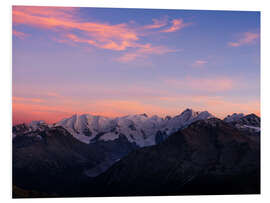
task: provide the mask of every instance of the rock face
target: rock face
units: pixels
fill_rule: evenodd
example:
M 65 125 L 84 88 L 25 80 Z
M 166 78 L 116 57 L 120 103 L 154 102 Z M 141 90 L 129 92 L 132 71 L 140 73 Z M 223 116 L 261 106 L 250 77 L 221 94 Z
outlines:
M 24 189 L 40 191 L 46 192 L 48 194 L 62 194 L 68 191 L 73 194 L 72 191 L 79 187 L 80 184 L 87 180 L 89 176 L 95 176 L 105 170 L 116 161 L 138 147 L 134 144 L 130 143 L 125 137 L 121 136 L 117 139 L 112 141 L 95 143 L 96 144 L 85 144 L 76 139 L 65 129 L 61 127 L 54 127 L 44 130 L 40 130 L 18 134 L 13 140 L 13 166 L 13 184 Z
M 250 114 L 245 116 L 242 114 L 233 114 L 230 118 L 234 118 L 229 120 L 227 116 L 224 120 L 224 121 L 234 126 L 240 130 L 246 132 L 246 133 L 250 133 L 254 135 L 254 139 L 256 139 L 256 137 L 259 137 L 260 133 L 260 117 L 254 114 Z M 232 116 L 235 115 L 237 116 Z
M 249 115 L 244 116 L 238 119 L 231 121 L 231 123 L 246 126 L 251 126 L 260 128 L 260 119 L 257 115 L 253 114 L 249 114 Z
M 242 113 L 233 113 L 235 114 L 229 115 L 226 117 L 224 119 L 225 122 L 235 122 L 244 117 L 245 115 Z
M 96 178 L 94 183 L 96 190 L 85 194 L 90 196 L 155 195 L 204 194 L 235 194 L 260 193 L 260 145 L 243 132 L 221 120 L 213 118 L 213 119 L 198 121 L 192 124 L 188 127 L 172 135 L 166 140 L 160 144 L 155 146 L 143 148 L 132 152 L 114 165 L 107 171 Z

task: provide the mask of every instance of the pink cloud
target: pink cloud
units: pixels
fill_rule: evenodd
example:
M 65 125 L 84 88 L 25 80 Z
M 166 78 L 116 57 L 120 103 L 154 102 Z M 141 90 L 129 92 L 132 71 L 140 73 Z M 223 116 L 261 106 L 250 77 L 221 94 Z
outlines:
M 209 62 L 205 60 L 197 60 L 191 65 L 194 67 L 205 67 L 203 66 Z
M 256 42 L 259 38 L 260 37 L 259 33 L 246 32 L 242 34 L 241 38 L 234 42 L 229 42 L 228 45 L 233 47 L 237 47 L 248 44 L 252 44 L 256 43 Z
M 193 90 L 196 90 L 210 92 L 215 92 L 226 91 L 231 90 L 234 86 L 234 82 L 232 79 L 224 77 L 212 78 L 203 78 L 186 77 L 186 78 L 181 80 L 175 79 L 171 79 L 165 80 L 165 83 L 171 85 L 172 85 L 177 88 L 177 87 L 182 88 L 189 88 Z
M 157 29 L 163 27 L 167 25 L 167 19 L 163 18 L 165 19 L 151 19 L 153 20 L 153 24 L 147 25 L 142 27 L 145 29 Z
M 135 47 L 137 46 L 133 43 L 127 41 L 123 41 L 118 43 L 112 40 L 105 43 L 98 43 L 97 41 L 85 38 L 80 37 L 74 34 L 66 34 L 65 37 L 73 42 L 80 43 L 84 43 L 95 46 L 99 48 L 107 49 L 117 51 L 121 51 L 125 50 L 129 47 Z M 61 42 L 66 42 L 65 40 Z
M 37 98 L 32 98 L 18 97 L 14 97 L 12 98 L 13 102 L 23 102 L 36 103 L 40 103 L 44 102 L 44 100 Z
M 14 26 L 22 24 L 29 26 L 50 30 L 56 33 L 54 40 L 61 43 L 82 43 L 97 47 L 101 49 L 105 49 L 117 51 L 125 51 L 130 48 L 135 49 L 135 51 L 124 54 L 119 61 L 131 61 L 144 54 L 148 55 L 153 54 L 161 55 L 172 51 L 172 50 L 163 46 L 155 46 L 151 44 L 140 43 L 141 37 L 153 33 L 146 31 L 148 30 L 160 28 L 167 25 L 167 19 L 153 19 L 153 24 L 142 26 L 134 26 L 134 23 L 128 24 L 129 23 L 113 24 L 97 22 L 83 21 L 76 15 L 78 9 L 74 8 L 54 7 L 44 7 L 22 6 L 13 6 L 12 16 L 13 14 L 13 24 Z M 163 32 L 173 32 L 183 28 L 188 24 L 181 19 L 173 19 L 171 27 L 162 31 Z M 79 31 L 76 35 L 74 31 Z M 161 47 L 160 51 L 156 50 Z
M 172 26 L 167 29 L 160 31 L 163 32 L 174 32 L 183 28 L 189 25 L 188 23 L 183 23 L 185 22 L 181 19 L 175 19 L 173 20 L 172 21 Z
M 29 36 L 31 35 L 18 31 L 13 29 L 12 34 L 13 32 L 13 35 L 21 39 L 25 39 L 28 35 Z
M 131 45 L 131 42 L 137 41 L 138 39 L 137 33 L 133 30 L 129 28 L 126 24 L 110 25 L 105 23 L 87 22 L 79 22 L 75 15 L 71 15 L 76 11 L 73 9 L 63 9 L 52 7 L 13 7 L 13 22 L 15 25 L 20 24 L 24 24 L 45 29 L 51 29 L 58 32 L 66 32 L 69 34 L 63 35 L 69 37 L 72 35 L 71 31 L 78 30 L 82 32 L 84 37 L 83 40 L 74 40 L 74 38 L 69 38 L 76 42 L 91 43 L 91 44 L 100 48 L 116 50 L 121 50 L 125 49 Z M 66 13 L 68 11 L 73 13 Z
M 170 49 L 166 47 L 162 46 L 153 46 L 150 44 L 144 44 L 146 45 L 138 46 L 139 48 L 134 51 L 126 53 L 119 58 L 118 57 L 117 61 L 125 63 L 125 62 L 129 62 L 134 60 L 137 58 L 147 57 L 147 56 L 151 54 L 160 55 L 167 53 L 178 51 L 176 50 Z
M 209 63 L 207 62 L 209 61 L 202 60 L 199 60 L 195 61 L 195 64 L 201 65 Z

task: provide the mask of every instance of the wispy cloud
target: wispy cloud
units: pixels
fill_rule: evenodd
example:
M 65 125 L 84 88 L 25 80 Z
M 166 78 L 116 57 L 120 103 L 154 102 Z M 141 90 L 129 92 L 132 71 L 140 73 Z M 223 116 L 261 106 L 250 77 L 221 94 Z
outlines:
M 164 19 L 152 19 L 153 23 L 153 24 L 146 25 L 141 28 L 145 29 L 157 29 L 165 26 L 169 23 L 168 22 L 167 18 L 162 18 Z
M 150 44 L 145 44 L 147 45 L 139 46 L 139 48 L 133 51 L 128 52 L 123 55 L 116 60 L 124 63 L 132 61 L 137 58 L 141 58 L 146 57 L 151 54 L 160 55 L 168 53 L 178 51 L 176 50 L 170 49 L 164 46 L 153 46 Z
M 195 67 L 202 67 L 209 62 L 205 60 L 196 60 L 196 62 L 195 60 L 193 64 L 192 62 L 192 66 Z
M 139 100 L 121 100 L 118 99 L 114 100 L 100 100 L 93 103 L 90 103 L 88 106 L 89 111 L 93 112 L 94 114 L 106 116 L 111 117 L 128 115 L 129 114 L 134 114 L 147 113 L 152 115 L 155 114 L 164 114 L 165 111 L 166 113 L 166 108 L 164 108 L 158 105 L 152 104 L 147 104 Z
M 209 61 L 201 60 L 196 60 L 195 63 L 196 64 L 201 65 L 209 63 L 207 62 Z
M 162 19 L 153 19 L 153 23 L 145 26 L 140 26 L 128 23 L 114 24 L 90 21 L 82 21 L 76 14 L 78 10 L 75 8 L 45 7 L 13 6 L 13 25 L 16 26 L 21 24 L 48 30 L 55 32 L 54 40 L 64 43 L 84 43 L 102 49 L 106 49 L 116 51 L 125 51 L 128 49 L 136 49 L 135 51 L 126 53 L 122 56 L 123 60 L 128 61 L 134 60 L 138 57 L 141 57 L 143 53 L 147 55 L 154 54 L 161 55 L 173 51 L 172 49 L 159 45 L 159 46 L 141 42 L 141 37 L 151 34 L 146 30 L 161 28 L 169 24 L 166 18 Z M 164 32 L 174 32 L 181 29 L 187 25 L 182 19 L 173 19 L 171 27 L 161 31 Z M 156 50 L 161 47 L 160 51 Z
M 161 31 L 162 32 L 174 32 L 183 28 L 191 24 L 189 23 L 184 23 L 183 19 L 174 19 L 170 22 L 172 23 L 171 27 L 168 28 Z
M 13 32 L 13 35 L 21 39 L 25 39 L 26 37 L 30 36 L 30 35 L 23 32 L 18 31 L 14 29 L 13 28 L 12 34 Z
M 260 36 L 260 34 L 255 32 L 246 32 L 240 35 L 242 36 L 238 39 L 239 40 L 233 42 L 229 42 L 228 45 L 234 47 L 238 47 L 243 45 L 252 44 L 256 43 Z
M 100 48 L 116 50 L 121 50 L 125 49 L 130 46 L 131 46 L 132 42 L 139 40 L 136 32 L 128 28 L 127 24 L 122 24 L 112 25 L 104 23 L 90 22 L 80 22 L 78 17 L 73 13 L 76 13 L 76 9 L 72 9 L 49 7 L 18 7 L 14 6 L 13 9 L 13 21 L 14 25 L 21 24 L 37 27 L 45 29 L 50 29 L 59 33 L 61 37 L 65 36 L 77 42 L 91 43 L 91 44 Z M 81 37 L 77 37 L 76 40 L 74 33 L 72 36 L 72 31 L 76 31 L 74 30 L 81 31 Z M 114 46 L 110 45 L 114 44 Z
M 40 103 L 44 102 L 44 100 L 37 98 L 22 97 L 14 97 L 12 98 L 13 102 L 20 102 L 35 103 Z
M 209 92 L 215 92 L 226 91 L 231 90 L 234 86 L 234 81 L 231 79 L 226 77 L 208 78 L 203 78 L 187 77 L 183 79 L 166 79 L 165 82 L 167 84 L 173 86 L 177 88 L 183 88 L 193 90 Z

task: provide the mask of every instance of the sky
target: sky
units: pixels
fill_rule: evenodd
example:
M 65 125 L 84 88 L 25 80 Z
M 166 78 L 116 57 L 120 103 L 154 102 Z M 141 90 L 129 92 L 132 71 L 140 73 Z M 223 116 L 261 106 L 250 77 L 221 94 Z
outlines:
M 44 120 L 50 124 L 75 114 L 83 114 L 87 113 L 111 117 L 145 113 L 149 115 L 170 116 L 177 115 L 187 108 L 191 108 L 197 111 L 207 111 L 221 118 L 233 113 L 253 113 L 260 115 L 260 12 L 234 11 L 174 10 L 97 8 L 13 6 L 12 13 L 12 85 L 13 123 L 17 124 L 34 120 Z

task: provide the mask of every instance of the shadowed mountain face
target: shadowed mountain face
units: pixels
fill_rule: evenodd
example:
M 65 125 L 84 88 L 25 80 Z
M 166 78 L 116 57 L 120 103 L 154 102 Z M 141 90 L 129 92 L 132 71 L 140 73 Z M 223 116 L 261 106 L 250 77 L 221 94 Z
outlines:
M 251 126 L 256 127 L 260 127 L 260 117 L 256 116 L 258 115 L 252 114 L 251 114 L 244 116 L 244 114 L 234 114 L 230 116 L 228 116 L 223 120 L 226 122 L 231 123 L 235 125 L 237 124 L 240 125 Z
M 235 127 L 241 131 L 245 132 L 246 134 L 253 135 L 251 138 L 255 141 L 260 142 L 260 117 L 254 114 L 250 114 L 245 116 L 242 114 L 234 114 L 231 116 L 229 116 L 224 119 L 224 121 Z
M 117 160 L 138 147 L 128 141 L 123 135 L 113 141 L 101 142 L 94 144 L 86 144 L 81 142 L 76 139 L 62 127 L 54 127 L 41 131 L 33 131 L 30 133 L 17 135 L 13 140 L 13 184 L 24 189 L 40 191 L 50 194 L 63 194 L 70 191 L 71 194 L 79 189 L 79 185 L 88 179 L 88 176 L 99 174 L 110 166 Z
M 235 194 L 260 193 L 260 148 L 259 143 L 252 140 L 249 135 L 218 119 L 210 119 L 203 121 L 199 121 L 191 125 L 187 128 L 172 135 L 165 141 L 159 145 L 140 149 L 132 152 L 114 165 L 107 171 L 95 179 L 93 186 L 96 190 L 88 193 L 88 195 L 109 196 L 136 195 L 170 195 L 191 194 L 195 195 L 200 194 Z
M 29 197 L 74 196 L 112 196 L 145 195 L 226 194 L 252 194 L 260 192 L 260 132 L 250 130 L 257 118 L 251 115 L 251 118 L 245 118 L 245 123 L 241 120 L 235 119 L 229 122 L 214 118 L 196 121 L 165 139 L 160 139 L 157 145 L 139 148 L 134 142 L 130 142 L 125 135 L 120 134 L 117 139 L 104 141 L 99 139 L 95 142 L 87 144 L 77 139 L 62 126 L 56 126 L 49 127 L 44 124 L 40 125 L 32 124 L 30 131 L 26 125 L 15 126 L 13 131 L 16 135 L 13 139 L 13 173 L 14 197 L 23 197 L 15 192 L 17 191 Z
M 260 117 L 259 117 L 254 114 L 251 114 L 244 116 L 231 122 L 228 123 L 230 123 L 239 129 L 251 131 L 249 132 L 256 132 L 260 131 Z

